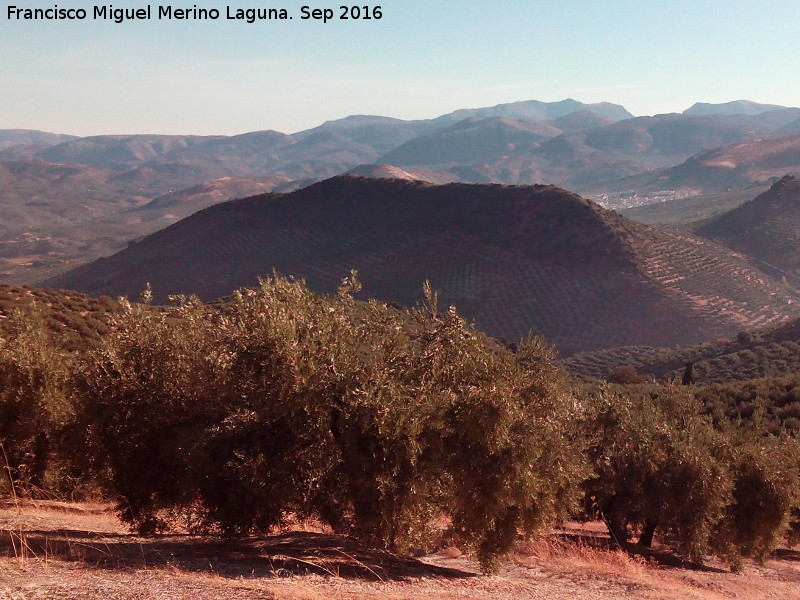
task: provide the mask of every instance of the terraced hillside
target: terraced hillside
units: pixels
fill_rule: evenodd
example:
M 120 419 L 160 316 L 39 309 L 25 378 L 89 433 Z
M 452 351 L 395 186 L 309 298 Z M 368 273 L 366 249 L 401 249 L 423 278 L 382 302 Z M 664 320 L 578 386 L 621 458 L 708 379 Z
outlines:
M 696 230 L 699 234 L 715 239 L 733 248 L 786 271 L 786 276 L 792 278 L 795 283 L 800 283 L 800 244 L 800 178 L 786 175 L 765 192 L 735 209 L 718 216 L 705 223 Z
M 795 319 L 786 323 L 752 332 L 742 332 L 731 338 L 705 342 L 701 344 L 672 347 L 623 347 L 576 354 L 564 360 L 563 364 L 570 372 L 600 379 L 611 378 L 616 370 L 624 366 L 634 367 L 638 373 L 660 379 L 681 379 L 686 363 L 691 362 L 694 381 L 699 384 L 713 384 L 769 377 L 780 377 L 800 371 L 800 320 Z
M 191 216 L 109 258 L 102 259 L 45 283 L 97 295 L 137 294 L 149 280 L 159 300 L 170 294 L 195 293 L 206 300 L 224 296 L 237 287 L 256 284 L 257 277 L 272 271 L 304 278 L 313 289 L 334 292 L 341 278 L 357 268 L 364 284 L 363 295 L 410 305 L 420 299 L 423 280 L 430 279 L 444 304 L 454 304 L 486 332 L 515 341 L 532 331 L 557 344 L 562 353 L 633 344 L 664 345 L 696 342 L 778 322 L 800 313 L 800 296 L 750 267 L 743 258 L 711 242 L 657 230 L 633 222 L 566 191 L 552 186 L 444 185 L 343 176 L 288 194 L 270 194 L 221 204 Z
M 8 326 L 17 315 L 25 319 L 42 319 L 55 342 L 68 350 L 84 349 L 95 344 L 108 330 L 108 318 L 120 307 L 117 302 L 107 297 L 93 298 L 71 291 L 47 289 L 33 289 L 27 286 L 10 286 L 0 284 L 0 337 L 8 331 Z

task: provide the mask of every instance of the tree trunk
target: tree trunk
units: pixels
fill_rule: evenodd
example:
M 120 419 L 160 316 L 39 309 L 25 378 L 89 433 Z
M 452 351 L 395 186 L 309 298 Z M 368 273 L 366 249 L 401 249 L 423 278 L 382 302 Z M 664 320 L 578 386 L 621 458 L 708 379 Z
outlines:
M 650 548 L 652 545 L 654 533 L 657 525 L 656 522 L 647 519 L 644 526 L 638 542 L 641 545 L 645 547 Z

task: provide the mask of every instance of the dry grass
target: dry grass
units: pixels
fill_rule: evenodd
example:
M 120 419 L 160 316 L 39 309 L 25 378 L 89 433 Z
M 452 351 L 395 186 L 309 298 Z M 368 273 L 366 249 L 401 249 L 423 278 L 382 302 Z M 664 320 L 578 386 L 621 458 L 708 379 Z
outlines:
M 366 550 L 311 523 L 267 536 L 229 542 L 183 534 L 142 539 L 128 534 L 107 505 L 20 501 L 0 506 L 0 600 L 62 599 L 79 600 L 189 599 L 193 600 L 230 599 L 343 600 L 368 599 L 419 600 L 430 598 L 449 600 L 478 599 L 619 600 L 728 599 L 800 599 L 800 554 L 785 550 L 762 567 L 749 565 L 744 576 L 724 572 L 717 564 L 676 566 L 676 559 L 662 549 L 645 556 L 628 553 L 613 547 L 599 524 L 572 524 L 536 542 L 522 544 L 505 561 L 498 576 L 478 576 L 476 563 L 453 546 L 419 560 Z M 25 562 L 16 555 L 8 531 L 23 531 L 29 547 Z
M 523 542 L 517 547 L 514 558 L 518 563 L 527 566 L 544 563 L 569 567 L 587 575 L 607 577 L 645 578 L 651 576 L 658 567 L 657 561 L 629 553 L 612 544 L 608 538 L 591 531 L 582 535 L 578 534 L 557 533 L 532 542 Z
M 800 599 L 800 553 L 785 550 L 781 554 L 782 558 L 774 558 L 762 566 L 749 564 L 744 575 L 731 574 L 718 560 L 708 559 L 703 565 L 682 561 L 670 553 L 668 548 L 655 546 L 653 550 L 635 546 L 624 551 L 611 542 L 599 523 L 575 524 L 536 542 L 520 544 L 513 557 L 516 563 L 531 568 L 544 565 L 573 579 L 587 581 L 587 587 L 616 585 L 628 588 L 633 593 L 631 597 L 655 600 L 671 598 L 717 600 L 736 598 L 758 600 L 769 598 Z

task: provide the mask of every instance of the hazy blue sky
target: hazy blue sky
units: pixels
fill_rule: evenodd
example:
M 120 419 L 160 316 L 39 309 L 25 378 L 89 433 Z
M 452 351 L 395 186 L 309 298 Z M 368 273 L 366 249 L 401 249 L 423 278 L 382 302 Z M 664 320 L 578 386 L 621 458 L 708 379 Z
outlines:
M 29 128 L 83 135 L 106 133 L 163 133 L 230 134 L 270 128 L 289 133 L 351 114 L 376 114 L 406 118 L 430 118 L 456 109 L 532 99 L 554 101 L 569 97 L 585 102 L 612 101 L 638 115 L 682 111 L 695 101 L 718 102 L 741 99 L 794 106 L 800 105 L 800 53 L 797 49 L 798 0 L 745 1 L 677 0 L 659 3 L 642 0 L 391 0 L 382 2 L 382 20 L 319 23 L 299 20 L 304 1 L 196 2 L 196 6 L 222 9 L 219 21 L 140 21 L 120 24 L 91 20 L 92 1 L 3 0 L 0 18 L 0 128 Z M 61 8 L 88 8 L 90 16 L 86 21 L 9 21 L 7 7 L 43 8 L 57 5 Z M 225 6 L 287 8 L 293 21 L 245 23 L 225 20 Z M 147 6 L 147 2 L 118 1 L 113 7 Z M 338 7 L 342 2 L 319 2 L 311 8 Z M 191 8 L 194 2 L 171 5 Z

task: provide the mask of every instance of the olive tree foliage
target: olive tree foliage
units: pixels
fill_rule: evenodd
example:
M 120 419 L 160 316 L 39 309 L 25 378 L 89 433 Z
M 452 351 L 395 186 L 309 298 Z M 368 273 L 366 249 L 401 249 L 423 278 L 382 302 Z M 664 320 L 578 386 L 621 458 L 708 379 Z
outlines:
M 602 389 L 590 397 L 589 423 L 596 437 L 588 453 L 596 473 L 584 483 L 588 494 L 593 496 L 612 535 L 622 544 L 638 533 L 643 545 L 650 545 L 654 534 L 672 540 L 683 555 L 698 559 L 707 552 L 714 528 L 721 520 L 730 501 L 732 485 L 727 464 L 717 456 L 715 448 L 719 440 L 714 430 L 700 414 L 700 407 L 689 393 L 677 387 L 660 387 L 650 393 L 643 391 L 631 393 Z
M 40 315 L 34 310 L 28 314 L 16 313 L 6 316 L 0 339 L 0 442 L 2 449 L 0 464 L 3 468 L 3 485 L 13 485 L 13 493 L 27 495 L 44 486 L 50 460 L 62 430 L 73 420 L 74 412 L 67 393 L 67 386 L 71 357 L 52 344 Z
M 192 299 L 167 312 L 128 304 L 101 348 L 90 357 L 82 377 L 82 399 L 98 469 L 108 469 L 109 490 L 119 498 L 122 516 L 144 533 L 165 526 L 166 514 L 179 514 L 202 526 L 230 535 L 268 529 L 290 515 L 319 518 L 339 531 L 380 546 L 399 551 L 428 543 L 432 525 L 449 517 L 453 536 L 475 546 L 485 568 L 490 570 L 497 555 L 511 547 L 520 531 L 531 535 L 571 507 L 577 486 L 586 473 L 579 452 L 574 452 L 576 406 L 546 345 L 531 338 L 514 355 L 494 344 L 451 309 L 440 314 L 435 295 L 426 285 L 426 300 L 415 309 L 396 309 L 378 301 L 356 302 L 351 296 L 360 287 L 353 272 L 334 297 L 312 293 L 302 282 L 276 277 L 263 280 L 260 289 L 238 291 L 223 305 L 206 305 Z
M 716 529 L 712 544 L 716 552 L 727 559 L 734 570 L 741 570 L 743 557 L 747 557 L 762 561 L 780 544 L 786 542 L 790 545 L 797 544 L 800 531 L 800 439 L 789 435 L 783 436 L 766 435 L 749 429 L 727 432 L 729 443 L 720 450 L 730 466 L 733 485 L 731 502 Z
M 585 492 L 593 498 L 612 535 L 622 544 L 637 535 L 639 543 L 650 546 L 656 532 L 661 539 L 675 544 L 681 554 L 699 561 L 709 550 L 727 560 L 733 570 L 740 570 L 746 557 L 762 560 L 780 543 L 797 541 L 800 521 L 800 441 L 791 435 L 775 436 L 755 428 L 714 428 L 690 389 L 676 386 L 653 386 L 634 388 L 600 388 L 587 395 L 585 423 L 590 444 L 588 456 L 595 473 L 584 482 Z

